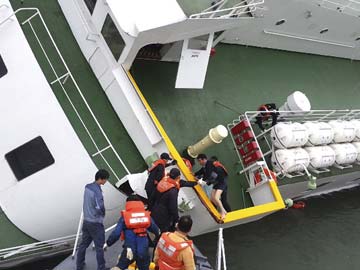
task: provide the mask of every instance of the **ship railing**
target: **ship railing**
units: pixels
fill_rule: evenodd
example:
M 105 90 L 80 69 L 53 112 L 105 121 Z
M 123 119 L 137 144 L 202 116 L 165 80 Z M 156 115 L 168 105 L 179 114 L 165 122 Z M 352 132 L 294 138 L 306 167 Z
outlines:
M 264 171 L 265 167 L 268 171 L 269 169 L 267 164 L 268 156 L 272 154 L 274 150 L 271 140 L 270 135 L 272 128 L 272 119 L 271 117 L 267 119 L 263 118 L 263 111 L 247 111 L 237 119 L 233 120 L 228 126 L 231 135 L 231 128 L 235 126 L 244 120 L 248 121 L 251 124 L 249 128 L 254 135 L 253 139 L 259 148 L 261 156 L 257 161 L 247 165 L 243 163 L 243 158 L 238 150 L 239 148 L 232 135 L 231 137 L 240 163 L 243 169 L 239 171 L 239 174 L 244 174 L 251 187 L 253 184 L 250 179 L 249 172 L 255 168 L 258 167 Z M 270 111 L 266 113 L 274 113 L 278 115 L 277 122 L 296 122 L 300 123 L 311 122 L 325 122 L 333 120 L 347 120 L 360 119 L 360 109 L 354 109 L 352 110 L 346 109 L 344 110 L 312 110 L 304 112 L 305 111 Z M 288 173 L 281 173 L 277 176 L 292 178 L 306 175 L 309 176 L 306 170 L 304 172 Z M 258 117 L 262 117 L 263 123 L 265 130 L 260 130 L 257 126 L 256 121 Z M 329 172 L 328 168 L 323 170 L 311 170 L 316 173 Z M 265 173 L 266 177 L 262 178 L 264 180 L 271 178 Z M 343 169 L 350 168 L 351 166 L 340 167 Z
M 318 2 L 319 7 L 320 6 L 329 9 L 345 14 L 351 15 L 354 16 L 359 16 L 360 14 L 360 1 L 354 0 L 322 0 Z
M 28 256 L 33 256 L 37 254 L 41 254 L 44 252 L 49 253 L 53 252 L 55 253 L 64 252 L 68 252 L 73 251 L 73 257 L 74 257 L 77 246 L 78 241 L 77 241 L 82 234 L 79 230 L 77 234 L 76 234 L 44 241 L 37 242 L 29 244 L 17 246 L 0 250 L 0 266 L 3 260 L 4 261 L 14 258 L 17 260 L 24 258 Z M 105 230 L 106 233 L 116 227 L 116 223 Z
M 199 13 L 194 14 L 190 15 L 189 19 L 207 19 L 222 18 L 220 19 L 236 18 L 242 15 L 254 12 L 258 7 L 264 3 L 264 0 L 260 0 L 242 1 L 232 7 L 228 8 L 222 8 L 227 4 L 227 0 L 223 0 L 216 3 L 215 4 Z
M 21 26 L 29 25 L 29 26 L 38 46 L 40 47 L 42 53 L 51 69 L 51 72 L 55 79 L 51 80 L 47 79 L 51 87 L 60 86 L 62 91 L 76 116 L 81 124 L 96 151 L 90 156 L 93 158 L 100 156 L 101 158 L 117 180 L 118 182 L 121 178 L 105 156 L 106 151 L 110 150 L 127 174 L 131 174 L 129 170 L 111 142 L 108 136 L 102 127 L 99 121 L 91 108 L 73 75 L 64 59 L 53 38 L 38 8 L 19 8 L 0 22 L 0 27 L 4 27 L 5 23 L 12 20 L 19 12 L 31 12 L 31 14 L 21 22 Z M 56 61 L 51 59 L 49 50 L 46 50 L 44 44 L 40 39 L 39 30 L 37 32 L 32 21 L 36 18 L 40 19 L 40 25 L 42 25 L 51 44 L 55 50 L 55 54 L 59 59 L 62 73 L 58 72 L 60 68 L 56 68 L 54 62 Z M 80 111 L 75 105 L 75 103 L 70 96 L 69 87 L 75 88 L 75 92 L 80 96 L 83 103 L 82 106 L 85 106 L 87 112 L 86 114 L 91 116 L 92 121 L 95 123 L 95 127 L 89 127 L 89 126 L 81 115 Z M 92 130 L 100 133 L 102 137 L 105 141 L 105 145 L 100 146 L 96 141 L 93 134 L 90 130 Z

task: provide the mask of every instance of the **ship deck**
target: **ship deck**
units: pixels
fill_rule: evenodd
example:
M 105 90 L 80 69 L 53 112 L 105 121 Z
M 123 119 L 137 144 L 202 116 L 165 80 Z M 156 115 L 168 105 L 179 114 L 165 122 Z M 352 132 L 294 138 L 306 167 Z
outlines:
M 220 44 L 216 47 L 217 53 L 210 61 L 204 89 L 174 89 L 177 67 L 177 63 L 167 63 L 139 60 L 132 66 L 132 72 L 143 93 L 157 115 L 171 139 L 180 152 L 206 135 L 209 129 L 219 124 L 227 125 L 247 110 L 256 110 L 261 104 L 273 102 L 280 106 L 285 102 L 288 95 L 297 90 L 304 92 L 311 102 L 313 109 L 354 109 L 359 107 L 360 91 L 360 80 L 358 74 L 360 62 L 336 58 L 235 45 Z M 209 156 L 216 155 L 230 171 L 229 180 L 229 200 L 234 209 L 248 207 L 250 203 L 247 196 L 243 196 L 248 185 L 244 178 L 236 174 L 239 169 L 238 160 L 231 139 L 227 138 L 220 144 L 210 148 L 205 152 Z M 300 181 L 293 178 L 291 181 Z

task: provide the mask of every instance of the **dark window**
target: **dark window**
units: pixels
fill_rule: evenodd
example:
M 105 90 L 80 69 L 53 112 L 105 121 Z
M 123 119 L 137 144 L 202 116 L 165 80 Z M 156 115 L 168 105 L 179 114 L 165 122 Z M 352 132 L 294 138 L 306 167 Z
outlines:
M 101 32 L 115 59 L 118 60 L 125 46 L 125 43 L 123 39 L 109 14 L 106 17 L 104 24 L 102 28 Z
M 360 39 L 360 37 L 358 37 L 354 40 L 357 41 L 359 41 Z
M 327 28 L 323 29 L 320 31 L 320 34 L 323 34 L 329 31 L 329 29 Z
M 84 0 L 86 5 L 90 12 L 90 14 L 92 14 L 94 10 L 97 0 Z
M 274 24 L 278 26 L 284 24 L 286 22 L 285 19 L 282 19 L 278 21 Z
M 19 181 L 47 167 L 54 163 L 55 161 L 44 141 L 41 136 L 39 136 L 34 139 L 24 144 L 13 150 L 5 155 L 5 157 L 11 168 L 16 177 Z
M 0 54 L 0 78 L 4 76 L 8 73 L 8 71 L 2 58 Z

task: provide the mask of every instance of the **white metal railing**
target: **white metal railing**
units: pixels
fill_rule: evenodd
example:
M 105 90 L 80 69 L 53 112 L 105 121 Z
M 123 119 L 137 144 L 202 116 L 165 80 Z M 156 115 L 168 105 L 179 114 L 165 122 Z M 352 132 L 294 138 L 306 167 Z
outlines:
M 273 153 L 274 147 L 271 142 L 270 135 L 272 128 L 271 126 L 263 131 L 254 130 L 253 126 L 256 125 L 256 118 L 265 112 L 259 111 L 249 111 L 242 115 L 227 126 L 230 133 L 232 128 L 244 120 L 248 121 L 250 124 L 249 130 L 255 135 L 253 139 L 259 147 L 258 151 L 260 152 L 261 156 L 256 162 L 247 165 L 243 162 L 242 157 L 238 151 L 238 147 L 233 136 L 231 136 L 239 161 L 242 166 L 242 170 L 238 174 L 244 174 L 248 182 L 250 187 L 253 186 L 252 180 L 250 174 L 256 170 L 261 170 L 262 175 L 266 176 L 264 180 L 272 178 L 264 172 L 265 169 L 269 170 L 266 160 L 267 156 Z M 309 121 L 313 121 L 317 122 L 335 120 L 345 120 L 360 119 L 360 110 L 312 110 L 307 112 L 299 111 L 271 111 L 278 114 L 278 122 L 296 122 L 303 123 Z M 307 176 L 309 179 L 314 178 L 305 167 L 304 173 L 291 174 L 287 173 L 279 173 L 278 176 L 294 177 L 301 176 Z M 270 125 L 272 121 L 271 117 L 264 123 Z M 322 170 L 317 171 L 315 170 L 311 170 L 317 174 L 322 172 Z M 264 143 L 260 144 L 260 139 Z M 349 167 L 341 167 L 343 169 Z M 323 171 L 329 171 L 328 169 Z
M 102 153 L 110 148 L 128 175 L 130 172 L 118 153 L 117 152 L 99 122 L 92 110 L 68 67 L 55 42 L 40 12 L 37 8 L 20 8 L 14 12 L 2 21 L 0 23 L 0 27 L 6 22 L 10 20 L 18 13 L 22 11 L 31 11 L 35 12 L 21 23 L 22 27 L 23 25 L 28 24 L 50 67 L 52 72 L 56 79 L 48 83 L 51 85 L 59 84 L 62 90 L 71 106 L 86 132 L 96 150 L 96 152 L 91 156 L 94 157 L 100 155 L 102 159 L 119 182 L 120 178 L 104 156 Z M 77 108 L 76 108 L 65 87 L 66 82 L 67 84 L 68 78 L 72 82 L 85 105 L 89 113 L 96 124 L 102 135 L 105 139 L 107 143 L 106 147 L 101 148 L 99 147 L 85 122 L 81 116 Z M 62 64 L 66 71 L 65 73 L 59 76 L 46 51 L 40 39 L 31 22 L 37 16 L 39 17 L 42 24 L 56 51 L 57 56 L 60 58 Z
M 342 1 L 336 0 L 322 0 L 318 2 L 319 6 L 329 9 L 333 10 L 349 15 L 355 16 L 359 16 L 360 14 L 360 1 L 356 0 L 340 0 Z
M 206 18 L 209 19 L 216 18 L 220 18 L 224 19 L 237 17 L 243 14 L 254 12 L 258 7 L 264 3 L 264 0 L 260 0 L 242 1 L 232 7 L 228 8 L 223 8 L 227 2 L 227 0 L 223 0 L 216 3 L 212 6 L 202 11 L 202 12 L 190 15 L 189 19 L 202 19 Z
M 219 228 L 218 238 L 217 255 L 217 262 L 216 260 L 217 266 L 217 270 L 221 270 L 222 267 L 222 265 L 224 270 L 227 270 L 226 260 L 225 251 L 224 241 L 223 234 L 223 228 Z
M 25 245 L 17 246 L 0 250 L 0 265 L 2 260 L 10 259 L 16 255 L 18 259 L 25 256 L 38 254 L 41 252 L 49 251 L 51 250 L 56 251 L 69 250 L 73 250 L 72 256 L 74 257 L 76 251 L 78 240 L 81 235 L 80 229 L 77 234 L 53 239 L 29 244 Z M 105 230 L 105 232 L 108 232 L 117 226 L 115 224 Z M 79 227 L 81 230 L 82 218 Z

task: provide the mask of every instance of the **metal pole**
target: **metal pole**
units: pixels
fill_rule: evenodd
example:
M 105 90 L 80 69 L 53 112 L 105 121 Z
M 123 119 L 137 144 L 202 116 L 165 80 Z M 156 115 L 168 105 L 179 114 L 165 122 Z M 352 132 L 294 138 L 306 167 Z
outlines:
M 222 235 L 222 239 L 221 243 L 222 241 L 222 247 L 221 245 L 222 251 L 223 267 L 224 270 L 227 270 L 226 261 L 225 250 L 224 243 L 224 239 Z
M 221 265 L 222 259 L 221 261 L 222 251 L 222 232 L 223 228 L 219 228 L 218 238 L 218 242 L 217 257 L 217 270 L 221 270 Z
M 75 242 L 72 254 L 72 258 L 73 260 L 76 252 L 77 245 L 79 238 L 80 231 L 82 226 L 83 220 L 83 212 L 82 210 L 79 223 L 77 232 L 75 240 Z

